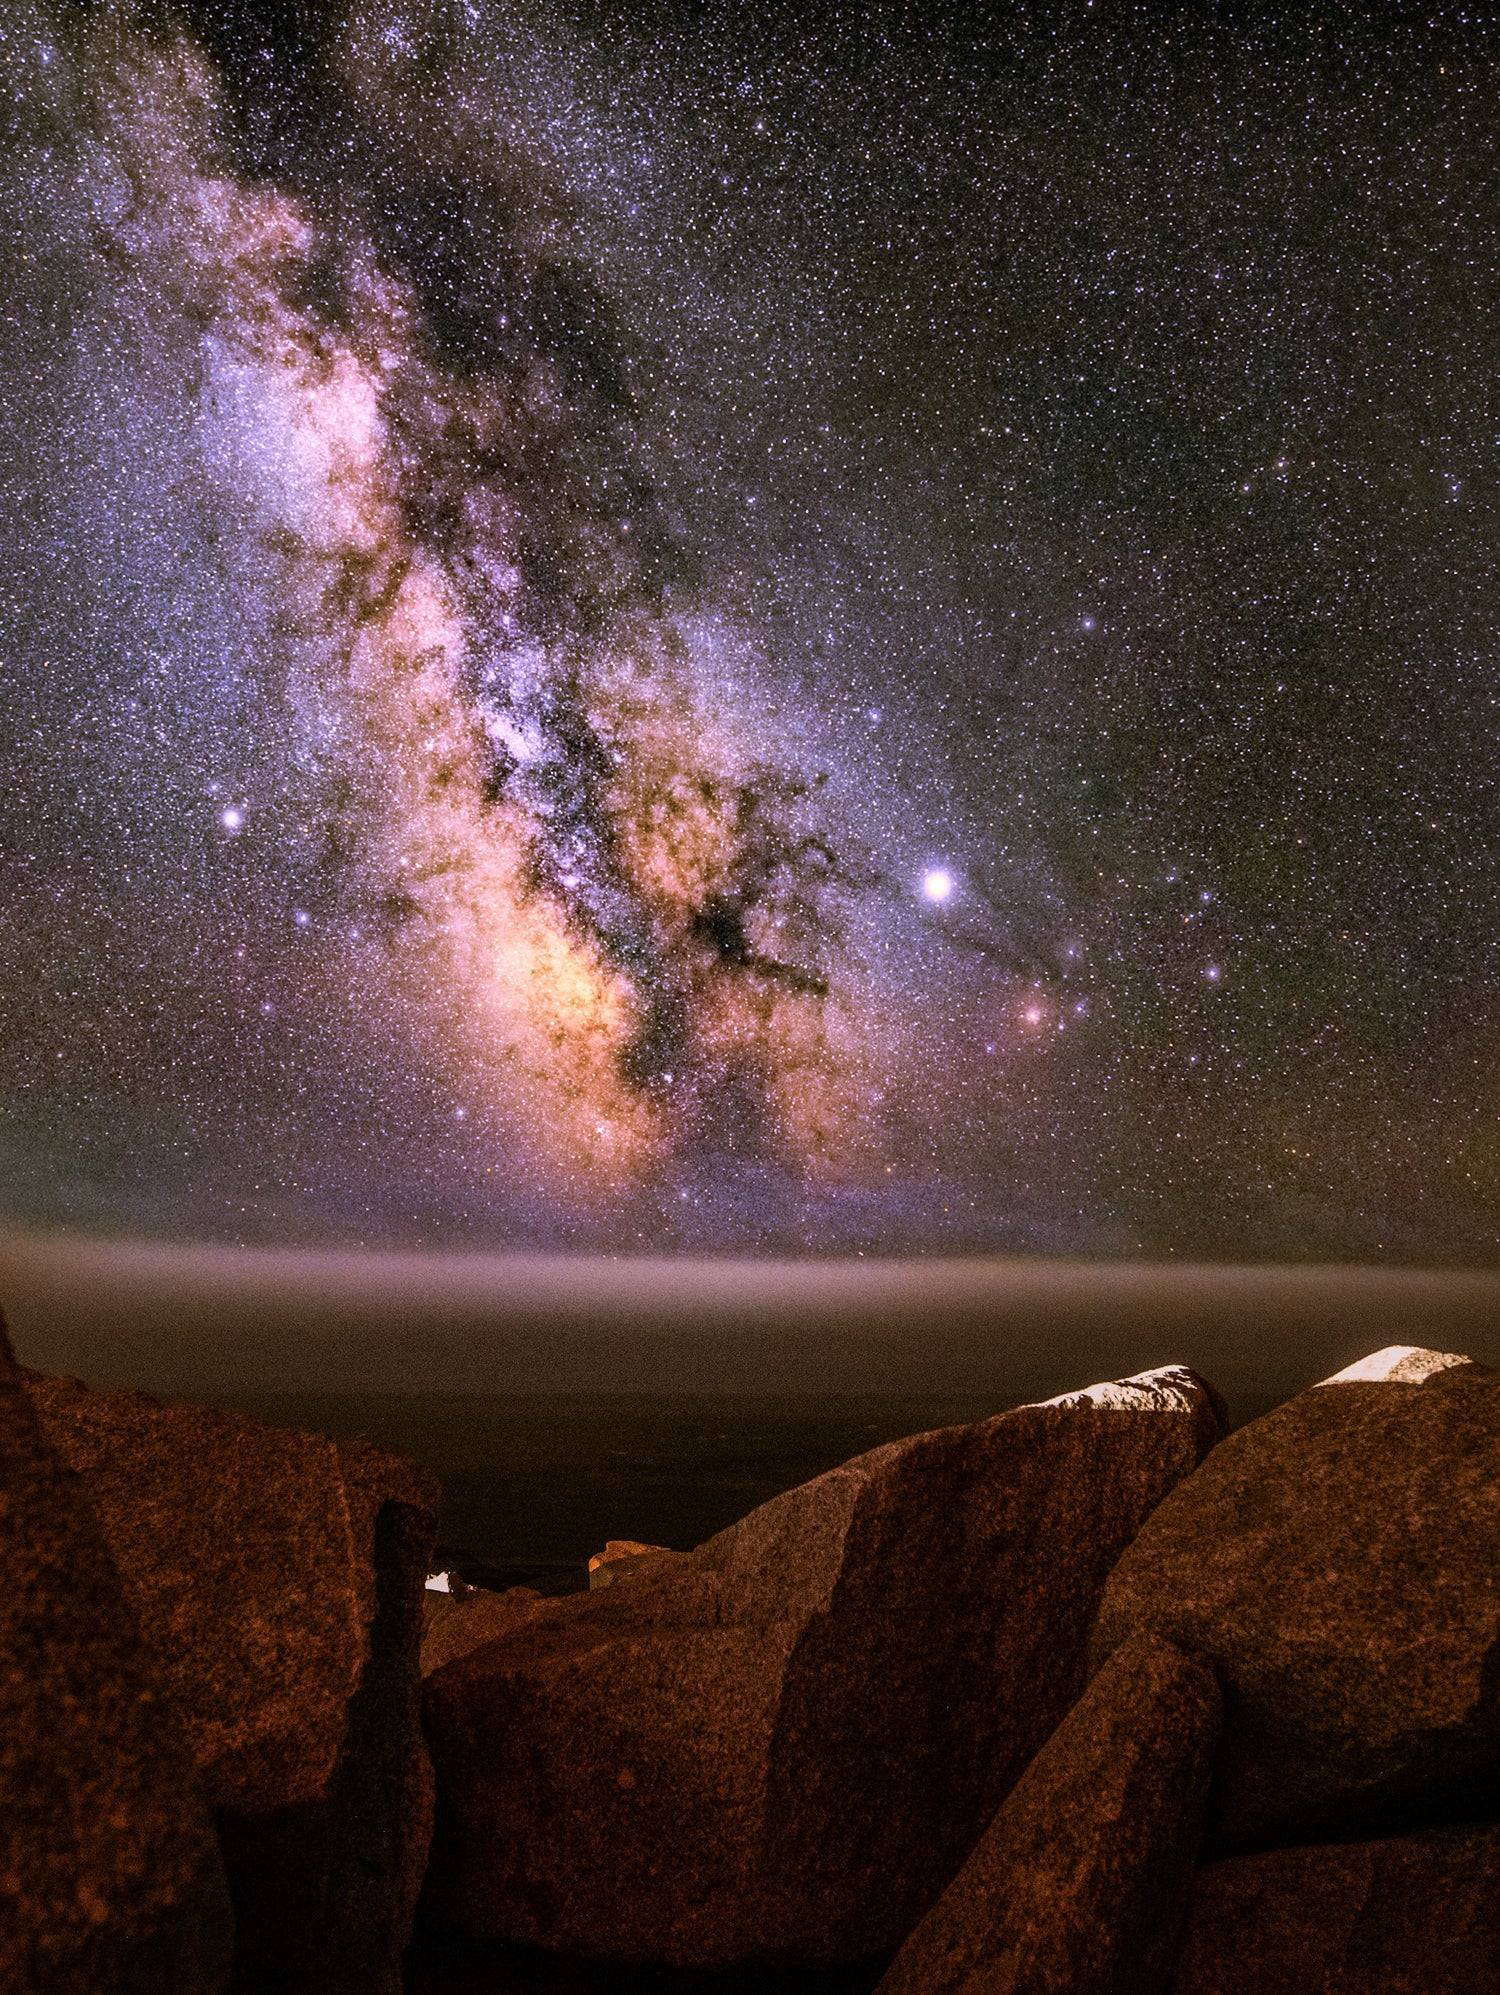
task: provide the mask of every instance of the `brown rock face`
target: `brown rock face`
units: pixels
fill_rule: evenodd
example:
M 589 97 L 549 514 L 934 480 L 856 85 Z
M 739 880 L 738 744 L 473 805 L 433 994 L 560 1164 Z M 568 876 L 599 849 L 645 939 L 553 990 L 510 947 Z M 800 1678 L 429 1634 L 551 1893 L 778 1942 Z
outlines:
M 447 1663 L 514 1629 L 545 1604 L 545 1595 L 523 1586 L 496 1593 L 476 1588 L 461 1598 L 428 1596 L 426 1623 L 421 1648 L 421 1672 L 424 1678 Z
M 238 1920 L 235 1988 L 373 1995 L 399 1987 L 399 1957 L 408 1936 L 430 1828 L 430 1775 L 420 1736 L 418 1659 L 424 1579 L 435 1526 L 438 1493 L 423 1472 L 382 1451 L 127 1392 L 91 1392 L 76 1381 L 23 1374 L 44 1434 L 85 1486 L 162 1686 L 181 1722 L 216 1819 Z
M 715 1966 L 762 1955 L 852 1961 L 898 1943 L 944 1889 L 1025 1765 L 1080 1692 L 1085 1631 L 1105 1575 L 1147 1515 L 1218 1437 L 1222 1416 L 1208 1389 L 1187 1372 L 1169 1371 L 885 1446 L 775 1500 L 684 1558 L 623 1561 L 609 1589 L 542 1604 L 519 1625 L 429 1677 L 424 1711 L 440 1789 L 433 1903 L 472 1937 L 513 1939 L 612 1958 Z
M 1500 1828 L 1490 1826 L 1352 1844 L 1297 1847 L 1211 1864 L 1196 1881 L 1171 1995 L 1491 1995 L 1500 1985 Z
M 1134 1638 L 1117 1651 L 1021 1777 L 963 1868 L 902 1948 L 880 1985 L 879 1995 L 1157 1995 L 1169 1979 L 1199 1840 L 1220 1719 L 1219 1695 L 1211 1666 L 1149 1636 Z
M 234 1922 L 212 1824 L 180 1727 L 163 1701 L 107 1549 L 81 1489 L 42 1437 L 0 1327 L 0 1987 L 26 1995 L 220 1995 L 229 1982 Z
M 1210 1814 L 1210 1835 L 1220 1849 L 1406 1827 L 1483 1810 L 1500 1770 L 1500 1560 L 1500 1377 L 1461 1359 L 1400 1350 L 1371 1358 L 1235 1433 L 1156 1512 L 1108 1580 L 1091 1647 L 1098 1662 L 1131 1633 L 1146 1629 L 1215 1659 L 1226 1688 L 1226 1727 Z

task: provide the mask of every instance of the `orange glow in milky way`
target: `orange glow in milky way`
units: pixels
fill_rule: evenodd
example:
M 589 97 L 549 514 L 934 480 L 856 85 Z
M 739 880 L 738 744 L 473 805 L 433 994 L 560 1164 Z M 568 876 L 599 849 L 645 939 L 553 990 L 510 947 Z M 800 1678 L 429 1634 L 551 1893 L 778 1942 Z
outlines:
M 338 710 L 344 775 L 331 827 L 364 900 L 392 910 L 384 956 L 361 962 L 358 1000 L 397 1021 L 456 1103 L 471 1137 L 586 1195 L 591 1184 L 606 1194 L 663 1160 L 708 1117 L 751 1113 L 763 1142 L 798 1169 L 837 1176 L 877 1169 L 881 1106 L 899 1060 L 899 1022 L 871 1001 L 866 971 L 846 958 L 836 987 L 822 972 L 792 975 L 782 954 L 809 946 L 808 910 L 752 909 L 735 944 L 749 973 L 732 976 L 702 938 L 703 909 L 727 902 L 746 859 L 746 796 L 765 785 L 775 726 L 740 711 L 732 735 L 706 711 L 691 634 L 639 618 L 565 660 L 594 737 L 609 744 L 614 767 L 605 792 L 619 882 L 637 907 L 651 960 L 646 973 L 612 961 L 569 908 L 568 875 L 538 883 L 536 814 L 486 784 L 497 738 L 526 755 L 520 729 L 475 704 L 475 637 L 449 574 L 411 538 L 402 511 L 383 396 L 410 358 L 412 308 L 396 286 L 370 276 L 359 345 L 310 328 L 283 300 L 278 256 L 259 266 L 241 253 L 246 242 L 295 248 L 307 235 L 294 208 L 279 197 L 199 193 L 196 214 L 223 218 L 224 240 L 206 228 L 199 255 L 221 254 L 234 279 L 236 314 L 221 330 L 215 391 L 223 408 L 253 410 L 255 501 L 285 565 L 281 587 L 298 606 L 306 701 Z M 643 1075 L 630 1070 L 653 1008 L 671 1012 L 679 1056 Z M 504 544 L 484 549 L 490 588 L 519 574 Z M 558 665 L 534 646 L 524 665 L 544 680 Z

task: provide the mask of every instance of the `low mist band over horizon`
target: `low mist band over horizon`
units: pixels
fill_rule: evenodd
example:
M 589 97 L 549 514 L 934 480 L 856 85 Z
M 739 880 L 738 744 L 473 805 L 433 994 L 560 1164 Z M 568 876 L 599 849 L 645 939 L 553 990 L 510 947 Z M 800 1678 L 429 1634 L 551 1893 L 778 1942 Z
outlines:
M 1500 1272 L 1370 1268 L 1161 1265 L 990 1258 L 780 1260 L 248 1249 L 0 1233 L 0 1295 L 19 1358 L 41 1370 L 79 1375 L 89 1383 L 209 1400 L 322 1395 L 348 1409 L 363 1396 L 738 1396 L 806 1401 L 874 1395 L 988 1395 L 997 1409 L 1167 1364 L 1190 1363 L 1217 1384 L 1239 1423 L 1384 1344 L 1412 1344 L 1462 1352 L 1500 1367 Z

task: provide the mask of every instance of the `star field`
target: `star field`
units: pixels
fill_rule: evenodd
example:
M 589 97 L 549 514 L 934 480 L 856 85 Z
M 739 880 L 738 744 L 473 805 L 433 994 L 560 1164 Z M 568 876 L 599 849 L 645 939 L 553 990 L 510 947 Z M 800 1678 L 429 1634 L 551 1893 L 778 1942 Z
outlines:
M 182 7 L 15 7 L 0 25 L 0 714 L 0 1199 L 16 1220 L 183 1234 L 819 1252 L 978 1250 L 1492 1262 L 1500 1245 L 1497 797 L 1500 324 L 1494 35 L 1459 12 L 1389 29 L 1287 8 L 1237 16 L 1081 5 L 994 17 L 951 10 L 311 4 L 200 0 Z

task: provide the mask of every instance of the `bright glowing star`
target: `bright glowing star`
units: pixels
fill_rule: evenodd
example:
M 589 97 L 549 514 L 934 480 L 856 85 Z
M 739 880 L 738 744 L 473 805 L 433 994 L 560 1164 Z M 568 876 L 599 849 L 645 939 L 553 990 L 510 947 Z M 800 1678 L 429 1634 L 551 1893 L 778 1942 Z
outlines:
M 243 813 L 237 808 L 230 806 L 221 813 L 221 823 L 225 830 L 231 834 L 235 834 L 242 828 L 244 821 Z
M 295 916 L 296 924 L 300 927 L 307 927 L 310 923 L 310 914 L 304 910 L 297 910 Z
M 1092 631 L 1095 627 L 1095 619 L 1091 617 L 1085 617 L 1082 621 L 1082 628 L 1086 631 Z
M 938 903 L 946 901 L 953 892 L 954 882 L 951 874 L 946 870 L 935 868 L 927 871 L 923 876 L 922 885 L 923 892 L 928 899 Z
M 1043 1013 L 1038 1007 L 1033 1006 L 1026 1011 L 1025 1018 L 1028 1023 L 1034 1025 L 1038 1024 L 1042 1021 Z
M 1221 971 L 1218 965 L 1209 965 L 1204 972 L 1206 979 L 1211 982 L 1217 982 L 1221 975 Z

